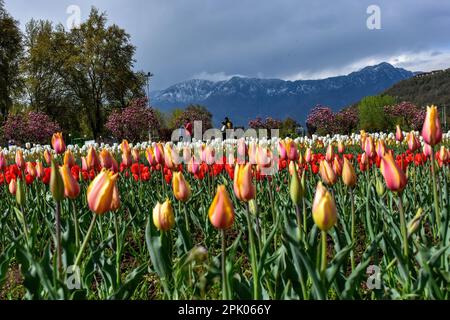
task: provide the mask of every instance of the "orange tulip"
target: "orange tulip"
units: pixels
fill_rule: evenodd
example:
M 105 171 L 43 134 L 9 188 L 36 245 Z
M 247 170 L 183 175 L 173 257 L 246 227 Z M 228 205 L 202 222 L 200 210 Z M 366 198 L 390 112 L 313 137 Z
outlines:
M 122 153 L 122 162 L 125 167 L 129 167 L 131 166 L 133 161 L 131 152 L 129 151 L 125 151 L 123 152 Z
M 44 160 L 46 161 L 47 165 L 50 165 L 51 164 L 52 156 L 49 150 L 46 149 L 44 152 Z
M 32 162 L 27 162 L 26 165 L 26 170 L 29 175 L 33 177 L 36 177 L 36 171 L 35 167 Z
M 104 149 L 100 152 L 99 156 L 100 166 L 101 164 L 102 168 L 111 169 L 113 165 L 113 157 L 110 152 L 106 149 Z
M 255 198 L 256 189 L 252 181 L 252 168 L 250 162 L 245 165 L 236 165 L 234 175 L 234 181 L 233 185 L 235 194 L 238 199 L 242 201 L 248 201 Z
M 402 142 L 404 138 L 403 133 L 399 125 L 397 125 L 396 128 L 396 132 L 395 137 L 397 141 Z
M 227 229 L 233 225 L 235 216 L 233 205 L 231 201 L 228 193 L 224 185 L 220 185 L 217 190 L 217 192 L 209 209 L 208 214 L 211 223 L 215 228 L 220 229 Z
M 354 187 L 356 183 L 357 179 L 353 166 L 348 159 L 344 157 L 344 162 L 342 172 L 342 179 L 345 185 L 347 185 L 349 187 Z
M 121 203 L 119 191 L 117 183 L 116 183 L 114 187 L 112 198 L 110 211 L 115 212 L 113 211 L 117 211 L 120 207 Z
M 19 148 L 16 152 L 15 156 L 15 160 L 16 164 L 20 169 L 24 169 L 25 165 L 25 162 L 22 150 L 20 149 Z
M 157 164 L 164 165 L 164 149 L 161 143 L 157 143 L 154 148 L 154 152 L 155 160 Z
M 441 142 L 442 138 L 442 132 L 438 112 L 436 106 L 427 107 L 427 112 L 425 120 L 423 125 L 422 134 L 424 141 L 432 147 Z
M 387 187 L 392 191 L 401 192 L 406 187 L 407 181 L 405 174 L 401 168 L 399 168 L 392 155 L 392 153 L 385 153 L 381 160 L 380 166 L 380 170 L 385 180 Z
M 325 159 L 329 162 L 333 161 L 334 157 L 334 150 L 332 144 L 329 144 L 327 148 L 326 155 Z
M 95 213 L 101 215 L 111 210 L 114 190 L 118 174 L 113 174 L 110 170 L 103 169 L 95 178 L 91 183 L 88 188 L 87 193 L 87 201 L 90 209 Z
M 156 165 L 156 161 L 153 149 L 152 147 L 148 147 L 146 150 L 146 157 L 148 162 L 150 166 Z
M 433 151 L 432 147 L 426 143 L 424 143 L 423 147 L 423 151 L 422 151 L 425 156 L 427 157 L 431 156 L 431 155 Z
M 312 156 L 312 152 L 310 148 L 307 148 L 305 152 L 305 160 L 308 164 L 309 163 L 311 162 L 313 157 Z
M 67 150 L 64 155 L 64 164 L 69 166 L 70 168 L 76 164 L 75 158 L 73 154 L 70 150 Z
M 70 167 L 66 164 L 65 164 L 59 168 L 63 182 L 64 186 L 64 196 L 70 199 L 74 199 L 78 197 L 80 192 L 80 187 L 77 181 L 73 177 L 71 173 Z
M 61 132 L 57 133 L 54 133 L 51 140 L 52 147 L 55 151 L 57 154 L 61 154 L 65 152 L 66 148 L 66 146 Z
M 17 183 L 15 179 L 11 179 L 11 180 L 8 187 L 9 192 L 13 195 L 15 195 L 17 190 Z
M 41 162 L 39 161 L 37 161 L 36 164 L 36 176 L 41 179 L 45 176 L 45 171 L 43 166 Z
M 377 141 L 376 148 L 376 152 L 379 158 L 383 158 L 382 157 L 386 151 L 386 146 L 385 141 L 380 139 L 380 140 Z
M 298 158 L 298 154 L 297 147 L 294 141 L 290 139 L 289 139 L 285 146 L 286 146 L 286 151 L 288 159 L 292 161 L 296 160 Z
M 323 181 L 328 185 L 331 186 L 335 184 L 337 180 L 337 177 L 333 169 L 330 164 L 326 161 L 322 160 L 319 167 L 319 172 Z
M 183 172 L 174 172 L 173 176 L 172 181 L 173 192 L 176 199 L 182 202 L 186 202 L 191 196 L 191 189 L 189 184 L 185 179 L 182 173 Z
M 408 147 L 411 152 L 415 152 L 420 146 L 420 144 L 418 140 L 413 131 L 412 131 L 408 134 L 407 139 Z
M 343 142 L 341 141 L 339 141 L 338 144 L 338 152 L 342 154 L 343 153 L 345 152 L 345 146 Z
M 131 149 L 127 140 L 124 139 L 120 145 L 120 150 L 121 148 L 122 153 L 126 153 L 131 152 Z
M 85 158 L 87 170 L 96 169 L 99 164 L 99 161 L 97 153 L 94 147 L 92 146 L 91 146 L 88 151 L 86 158 Z
M 168 231 L 169 230 L 174 226 L 175 222 L 173 207 L 172 206 L 171 201 L 167 200 L 162 204 L 158 202 L 154 208 L 153 211 L 153 222 L 155 226 L 158 230 L 164 231 Z
M 364 150 L 366 154 L 369 158 L 372 158 L 374 156 L 375 152 L 375 148 L 373 138 L 370 136 L 368 136 L 365 141 L 365 145 Z
M 4 154 L 3 152 L 0 152 L 0 170 L 4 170 L 8 164 Z
M 132 155 L 133 161 L 134 163 L 138 163 L 140 159 L 140 154 L 138 149 L 132 149 Z
M 323 231 L 327 231 L 335 225 L 337 221 L 337 211 L 336 207 L 335 202 L 330 192 L 326 189 L 320 181 L 317 186 L 312 208 L 313 214 L 313 219 L 318 228 Z

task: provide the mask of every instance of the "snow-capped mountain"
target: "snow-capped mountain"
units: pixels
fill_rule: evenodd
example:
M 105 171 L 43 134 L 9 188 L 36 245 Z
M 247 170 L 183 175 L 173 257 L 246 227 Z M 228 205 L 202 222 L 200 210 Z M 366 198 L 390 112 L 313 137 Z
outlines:
M 288 116 L 292 117 L 300 122 L 304 122 L 310 109 L 319 104 L 326 105 L 336 110 L 356 102 L 365 96 L 378 94 L 400 81 L 412 77 L 414 73 L 401 68 L 397 68 L 387 63 L 383 63 L 373 66 L 369 66 L 344 76 L 340 76 L 317 80 L 308 80 L 286 81 L 278 79 L 265 79 L 238 77 L 234 77 L 228 80 L 216 82 L 196 79 L 182 82 L 160 91 L 151 92 L 151 105 L 166 111 L 178 107 L 184 107 L 190 104 L 200 104 L 206 106 L 214 116 L 214 122 L 219 122 L 226 116 L 230 117 L 236 125 L 246 125 L 249 120 L 258 116 L 263 117 L 271 116 L 275 118 L 282 119 Z

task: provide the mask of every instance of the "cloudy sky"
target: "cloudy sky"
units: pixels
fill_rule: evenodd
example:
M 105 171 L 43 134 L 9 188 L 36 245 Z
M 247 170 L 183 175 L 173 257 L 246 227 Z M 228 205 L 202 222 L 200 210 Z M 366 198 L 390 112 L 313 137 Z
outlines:
M 86 19 L 92 5 L 107 13 L 110 21 L 124 28 L 131 34 L 133 43 L 137 46 L 135 69 L 154 72 L 152 90 L 161 89 L 180 81 L 193 78 L 223 80 L 235 75 L 270 78 L 294 79 L 314 79 L 343 74 L 383 61 L 414 71 L 426 71 L 450 67 L 450 1 L 436 0 L 368 0 L 343 0 L 339 1 L 319 0 L 310 1 L 294 0 L 225 0 L 41 0 L 37 1 L 21 0 L 5 0 L 6 8 L 23 26 L 30 18 L 51 20 L 57 23 L 67 24 L 69 5 L 79 6 L 82 20 Z M 366 24 L 371 15 L 366 12 L 370 5 L 379 5 L 381 29 L 369 29 Z

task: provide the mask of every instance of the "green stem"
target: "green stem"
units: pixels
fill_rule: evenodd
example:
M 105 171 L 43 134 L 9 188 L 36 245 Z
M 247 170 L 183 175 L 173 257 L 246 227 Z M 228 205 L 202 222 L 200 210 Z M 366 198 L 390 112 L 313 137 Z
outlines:
M 227 278 L 226 269 L 226 235 L 225 230 L 222 230 L 222 255 L 221 259 L 222 275 L 222 292 L 223 300 L 230 300 L 229 291 Z
M 57 259 L 57 263 L 59 276 L 61 277 L 62 273 L 62 258 L 61 237 L 61 224 L 60 213 L 61 209 L 60 205 L 60 201 L 56 201 L 55 218 L 56 238 L 56 242 L 55 247 L 56 245 Z
M 351 234 L 352 244 L 355 245 L 355 217 L 354 198 L 353 189 L 351 188 L 350 187 L 351 206 Z M 352 272 L 355 268 L 355 265 L 354 248 L 353 248 L 351 252 L 351 262 Z
M 433 192 L 434 200 L 435 218 L 437 223 L 438 231 L 438 235 L 440 231 L 441 222 L 440 211 L 439 207 L 437 189 L 436 176 L 435 163 L 435 159 L 434 148 L 432 148 L 431 157 L 431 165 Z
M 408 259 L 409 252 L 407 236 L 407 230 L 405 216 L 403 206 L 402 198 L 401 194 L 398 194 L 398 205 L 400 216 L 401 231 L 403 239 L 403 253 L 406 259 L 407 257 Z
M 322 255 L 321 264 L 321 273 L 324 280 L 325 277 L 325 273 L 327 266 L 327 235 L 326 231 L 321 231 L 321 242 L 322 246 L 321 251 Z
M 253 298 L 256 300 L 260 300 L 259 279 L 258 275 L 257 260 L 257 255 L 255 245 L 255 241 L 253 231 L 253 226 L 252 226 L 250 213 L 248 203 L 246 203 L 246 213 L 250 243 L 251 263 L 253 275 Z
M 79 243 L 79 226 L 77 214 L 75 201 L 72 201 L 73 217 L 74 221 L 75 235 L 75 240 L 76 246 L 78 249 Z
M 114 212 L 114 224 L 116 240 L 116 281 L 117 285 L 120 285 L 121 281 L 120 263 L 120 259 L 121 251 L 119 243 L 119 238 L 118 221 L 117 212 Z
M 302 226 L 300 209 L 298 205 L 296 204 L 295 206 L 297 222 L 298 226 L 298 237 L 301 242 L 302 239 Z
M 93 219 L 92 217 L 91 223 L 85 237 L 81 247 L 77 255 L 74 266 L 77 267 L 79 264 L 83 253 L 86 247 L 91 235 L 96 222 L 97 214 L 93 214 Z

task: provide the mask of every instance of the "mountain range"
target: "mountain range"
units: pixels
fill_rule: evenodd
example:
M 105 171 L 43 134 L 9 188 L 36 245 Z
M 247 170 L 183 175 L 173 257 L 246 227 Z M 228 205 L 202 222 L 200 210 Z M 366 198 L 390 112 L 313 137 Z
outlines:
M 413 77 L 415 73 L 401 68 L 397 68 L 385 62 L 372 66 L 368 66 L 360 70 L 346 75 L 317 80 L 303 80 L 289 81 L 278 79 L 267 79 L 240 77 L 233 77 L 229 80 L 213 82 L 208 80 L 194 79 L 181 82 L 163 90 L 151 92 L 150 97 L 152 106 L 164 111 L 168 111 L 175 108 L 183 108 L 190 104 L 197 104 L 204 105 L 213 115 L 214 124 L 218 124 L 227 115 L 235 125 L 246 126 L 249 120 L 259 117 L 264 118 L 270 116 L 277 119 L 283 119 L 289 116 L 301 123 L 305 122 L 308 113 L 316 105 L 326 105 L 336 111 L 354 103 L 366 96 L 380 94 L 400 81 Z

